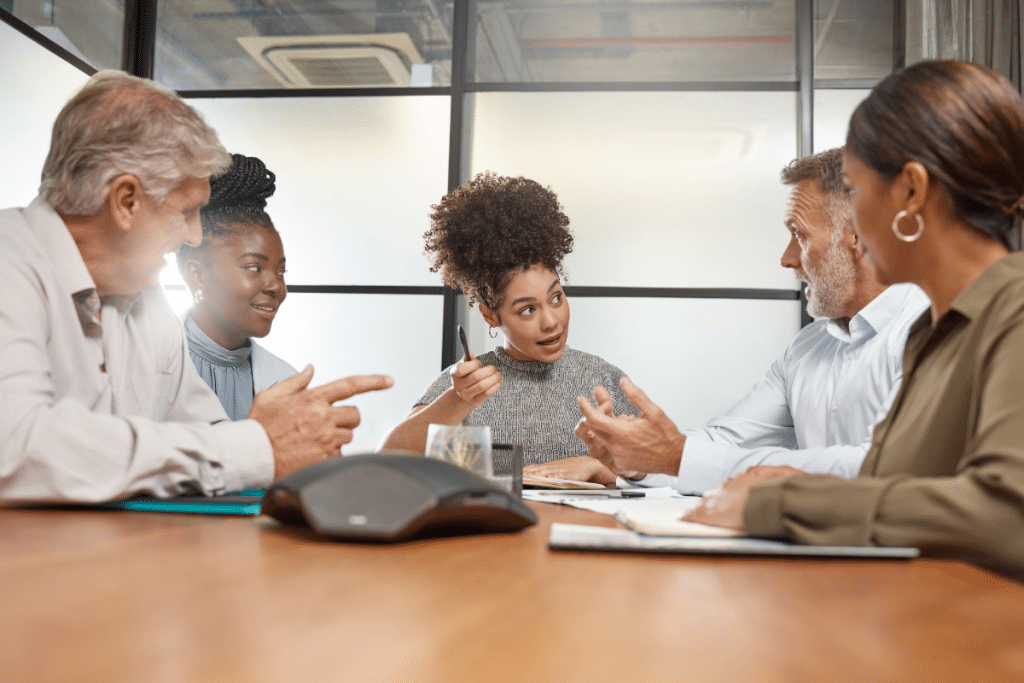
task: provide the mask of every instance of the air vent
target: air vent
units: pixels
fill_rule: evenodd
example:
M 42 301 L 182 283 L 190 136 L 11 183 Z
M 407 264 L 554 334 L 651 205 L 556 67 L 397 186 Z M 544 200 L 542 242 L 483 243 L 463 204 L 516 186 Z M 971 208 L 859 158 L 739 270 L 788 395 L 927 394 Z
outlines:
M 392 87 L 410 86 L 411 65 L 424 63 L 408 35 L 403 33 L 385 34 L 258 37 L 239 37 L 238 41 L 269 73 L 285 87 L 294 88 Z

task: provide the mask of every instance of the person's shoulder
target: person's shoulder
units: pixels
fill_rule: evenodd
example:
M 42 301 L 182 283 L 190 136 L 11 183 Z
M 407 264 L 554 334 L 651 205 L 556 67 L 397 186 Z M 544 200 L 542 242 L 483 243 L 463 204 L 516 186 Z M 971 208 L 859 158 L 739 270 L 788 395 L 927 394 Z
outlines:
M 608 361 L 597 355 L 585 352 L 566 346 L 563 353 L 563 359 L 565 359 L 568 367 L 575 370 L 592 370 L 600 372 L 602 374 L 619 377 L 624 374 L 621 369 Z

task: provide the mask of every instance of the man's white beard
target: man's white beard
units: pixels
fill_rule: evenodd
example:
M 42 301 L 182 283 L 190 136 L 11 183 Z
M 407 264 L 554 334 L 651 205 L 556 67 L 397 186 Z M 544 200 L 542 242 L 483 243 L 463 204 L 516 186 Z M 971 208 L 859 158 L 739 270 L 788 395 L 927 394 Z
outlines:
M 812 317 L 841 318 L 847 310 L 856 285 L 857 270 L 848 250 L 842 248 L 839 234 L 834 234 L 828 249 L 819 264 L 809 268 L 805 266 L 801 279 L 809 283 L 807 310 Z

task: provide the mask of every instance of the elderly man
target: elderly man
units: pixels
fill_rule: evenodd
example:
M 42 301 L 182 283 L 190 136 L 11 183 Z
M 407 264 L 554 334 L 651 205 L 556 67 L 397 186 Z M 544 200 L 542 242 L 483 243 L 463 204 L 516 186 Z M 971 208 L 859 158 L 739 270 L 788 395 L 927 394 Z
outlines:
M 67 103 L 54 124 L 51 148 L 44 166 L 40 194 L 27 208 L 0 211 L 0 265 L 4 273 L 4 295 L 0 300 L 0 499 L 4 501 L 100 501 L 141 493 L 163 496 L 200 492 L 208 494 L 265 486 L 275 477 L 339 453 L 360 420 L 357 409 L 332 404 L 360 392 L 388 388 L 393 382 L 386 376 L 349 377 L 310 390 L 311 367 L 256 396 L 248 420 L 229 422 L 216 396 L 198 376 L 187 355 L 183 331 L 156 282 L 166 253 L 201 241 L 199 210 L 209 198 L 209 176 L 225 171 L 232 160 L 199 115 L 175 95 L 148 81 L 115 72 L 99 72 Z
M 594 390 L 597 407 L 580 397 L 583 418 L 575 431 L 602 466 L 585 457 L 574 463 L 557 461 L 533 468 L 530 473 L 611 483 L 616 473 L 645 486 L 672 483 L 683 493 L 702 493 L 755 465 L 788 465 L 810 472 L 855 477 L 870 445 L 871 427 L 887 413 L 902 378 L 902 354 L 909 327 L 927 305 L 927 297 L 913 285 L 883 286 L 878 283 L 851 228 L 852 212 L 843 189 L 841 149 L 834 149 L 792 162 L 782 173 L 783 182 L 792 187 L 785 223 L 792 236 L 780 262 L 807 284 L 808 312 L 819 320 L 803 328 L 759 383 L 728 414 L 711 420 L 704 429 L 681 431 L 628 377 L 621 381 L 625 394 L 643 414 L 638 418 L 614 415 L 605 389 Z M 674 479 L 653 474 L 676 475 Z

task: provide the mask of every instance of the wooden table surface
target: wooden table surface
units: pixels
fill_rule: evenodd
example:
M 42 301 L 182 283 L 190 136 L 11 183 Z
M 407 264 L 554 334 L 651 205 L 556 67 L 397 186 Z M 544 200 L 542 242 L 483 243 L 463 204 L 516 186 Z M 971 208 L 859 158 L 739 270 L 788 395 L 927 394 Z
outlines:
M 394 546 L 320 542 L 265 519 L 93 511 L 0 510 L 0 681 L 204 681 L 351 681 L 355 682 L 566 681 L 750 681 L 767 682 L 1024 681 L 1024 586 L 963 563 L 931 560 L 893 561 L 692 558 L 551 551 L 545 546 L 552 521 L 616 526 L 607 515 L 531 502 L 542 522 L 522 533 L 427 539 Z

